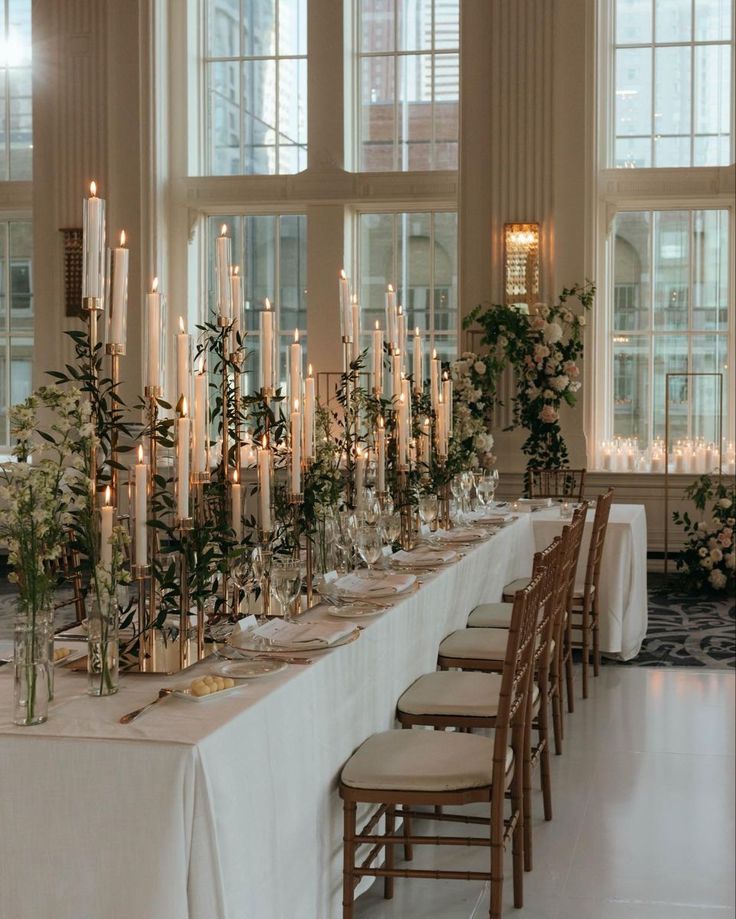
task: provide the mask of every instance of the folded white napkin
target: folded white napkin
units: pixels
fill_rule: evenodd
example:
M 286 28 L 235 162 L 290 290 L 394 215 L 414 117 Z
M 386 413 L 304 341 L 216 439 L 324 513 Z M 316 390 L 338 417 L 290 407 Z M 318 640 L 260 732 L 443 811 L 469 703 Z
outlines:
M 525 506 L 540 508 L 551 507 L 553 502 L 551 497 L 541 497 L 539 498 L 519 498 L 517 503 L 521 506 Z
M 453 543 L 454 542 L 468 542 L 478 540 L 482 540 L 487 534 L 479 530 L 468 527 L 463 527 L 450 530 L 438 530 L 436 535 L 441 541 Z
M 416 576 L 409 574 L 397 574 L 381 573 L 380 577 L 370 579 L 361 577 L 353 572 L 340 578 L 335 583 L 335 591 L 341 595 L 358 597 L 375 596 L 386 596 L 403 592 L 409 589 L 416 581 Z
M 457 553 L 451 549 L 447 549 L 428 547 L 420 547 L 410 551 L 401 550 L 393 555 L 392 559 L 396 564 L 408 566 L 419 565 L 445 564 L 457 559 Z
M 278 645 L 318 644 L 331 645 L 355 631 L 355 624 L 350 622 L 338 623 L 327 621 L 292 623 L 279 619 L 273 619 L 254 631 L 256 635 L 268 639 Z

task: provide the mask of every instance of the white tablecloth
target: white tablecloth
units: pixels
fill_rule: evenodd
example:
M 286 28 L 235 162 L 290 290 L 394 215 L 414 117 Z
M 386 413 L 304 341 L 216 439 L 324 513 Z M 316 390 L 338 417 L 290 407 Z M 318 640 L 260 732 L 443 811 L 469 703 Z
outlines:
M 317 656 L 310 666 L 291 666 L 280 674 L 246 686 L 238 693 L 200 704 L 169 698 L 131 725 L 120 725 L 117 718 L 154 697 L 159 686 L 181 683 L 181 679 L 126 675 L 117 695 L 103 700 L 86 697 L 86 677 L 57 671 L 57 694 L 46 725 L 17 729 L 11 723 L 12 681 L 9 667 L 0 668 L 0 916 L 4 919 L 88 919 L 338 919 L 341 911 L 342 808 L 335 786 L 341 767 L 356 747 L 371 734 L 393 726 L 397 698 L 415 678 L 435 668 L 439 642 L 451 631 L 464 625 L 469 611 L 480 601 L 499 599 L 504 583 L 529 571 L 534 547 L 530 519 L 527 515 L 475 549 L 381 616 L 367 621 L 358 641 Z M 210 671 L 213 665 L 204 661 L 193 673 Z
M 601 563 L 599 604 L 601 650 L 607 654 L 618 655 L 625 661 L 637 656 L 647 629 L 647 534 L 645 508 L 641 505 L 612 504 Z M 561 531 L 564 524 L 556 507 L 531 514 L 536 551 L 543 548 Z M 594 512 L 590 510 L 587 517 L 577 576 L 578 584 L 584 583 Z

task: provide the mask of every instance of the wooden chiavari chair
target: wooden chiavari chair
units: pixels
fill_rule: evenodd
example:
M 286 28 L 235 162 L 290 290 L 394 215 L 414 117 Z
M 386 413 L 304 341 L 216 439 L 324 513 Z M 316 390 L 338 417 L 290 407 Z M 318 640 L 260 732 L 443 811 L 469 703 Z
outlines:
M 380 733 L 368 739 L 353 755 L 342 771 L 339 790 L 344 802 L 344 852 L 343 919 L 353 919 L 354 890 L 360 876 L 384 877 L 384 897 L 393 897 L 393 882 L 396 877 L 461 879 L 491 881 L 490 919 L 502 919 L 504 847 L 511 841 L 513 858 L 514 906 L 523 907 L 523 767 L 525 722 L 532 681 L 536 627 L 543 582 L 542 574 L 516 597 L 501 682 L 494 739 L 460 732 L 396 730 Z M 490 848 L 490 871 L 425 870 L 395 868 L 395 846 L 403 846 L 406 857 L 411 857 L 413 845 L 483 845 Z M 414 834 L 414 820 L 428 817 L 439 820 L 478 824 L 488 827 L 487 837 L 433 837 Z M 489 806 L 489 817 L 450 813 L 430 814 L 412 809 L 417 806 L 451 807 L 483 802 Z M 378 810 L 361 832 L 356 829 L 357 803 L 379 804 Z M 370 845 L 369 856 L 356 866 L 355 861 L 357 846 Z M 404 821 L 403 836 L 395 833 L 396 809 L 401 808 Z M 386 853 L 384 867 L 373 867 L 373 862 L 383 849 Z M 511 812 L 506 820 L 504 816 L 506 793 L 510 792 Z M 385 835 L 374 832 L 385 815 Z
M 586 567 L 585 581 L 581 589 L 574 589 L 571 604 L 571 612 L 574 616 L 570 623 L 571 630 L 582 631 L 582 698 L 588 698 L 589 663 L 591 650 L 593 655 L 593 668 L 594 676 L 598 676 L 600 667 L 599 599 L 599 586 L 601 562 L 614 491 L 610 487 L 597 501 Z
M 530 497 L 534 498 L 539 497 L 561 499 L 580 502 L 583 500 L 586 469 L 568 469 L 530 468 L 529 475 Z

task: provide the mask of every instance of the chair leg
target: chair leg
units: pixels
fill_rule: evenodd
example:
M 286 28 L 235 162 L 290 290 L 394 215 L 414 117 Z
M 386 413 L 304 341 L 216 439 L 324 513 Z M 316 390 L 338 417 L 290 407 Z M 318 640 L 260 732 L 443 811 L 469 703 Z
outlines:
M 392 836 L 395 832 L 395 806 L 391 805 L 386 811 L 385 820 L 386 834 Z M 387 869 L 394 869 L 394 847 L 392 843 L 385 846 L 385 865 Z M 394 877 L 386 877 L 384 880 L 384 899 L 392 899 L 394 894 Z
M 600 645 L 599 619 L 598 610 L 597 591 L 594 600 L 594 613 L 592 626 L 593 640 L 593 671 L 595 677 L 599 676 L 601 660 Z
M 549 716 L 546 686 L 540 701 L 540 709 L 538 715 L 538 740 L 541 748 L 540 763 L 541 788 L 543 793 L 544 815 L 546 821 L 552 820 L 551 772 L 550 768 L 549 749 L 550 740 L 549 735 Z
M 568 712 L 570 713 L 574 712 L 574 693 L 573 670 L 572 645 L 571 613 L 569 613 L 564 642 L 565 672 L 567 694 Z
M 490 813 L 490 902 L 489 919 L 502 919 L 503 903 L 503 858 L 504 854 L 503 841 L 504 828 L 503 815 L 503 808 L 504 796 L 502 790 L 498 790 L 492 794 Z M 349 915 L 343 919 L 353 919 Z
M 344 801 L 343 866 L 343 919 L 353 919 L 353 912 L 355 877 L 354 870 L 356 845 L 355 840 L 357 803 L 350 801 Z
M 557 684 L 552 696 L 552 715 L 555 745 L 555 755 L 562 755 L 562 747 L 563 735 L 562 728 L 563 726 L 562 721 L 563 717 L 560 696 L 559 681 L 558 679 Z
M 531 711 L 525 731 L 522 776 L 522 807 L 521 812 L 523 816 L 523 846 L 524 870 L 532 871 L 532 790 L 531 753 Z M 514 792 L 512 786 L 512 802 Z
M 582 647 L 582 695 L 583 699 L 587 699 L 588 695 L 588 685 L 590 652 L 590 622 L 588 613 L 583 612 Z
M 411 836 L 412 832 L 412 818 L 409 812 L 409 805 L 402 805 L 403 821 L 403 834 L 405 838 Z M 404 845 L 404 859 L 407 861 L 413 861 L 413 844 L 405 842 Z
M 513 892 L 514 908 L 523 908 L 523 894 L 524 872 L 526 865 L 526 802 L 524 768 L 519 769 L 515 767 L 515 772 L 511 786 L 511 799 L 512 811 L 518 812 L 518 819 L 512 835 Z

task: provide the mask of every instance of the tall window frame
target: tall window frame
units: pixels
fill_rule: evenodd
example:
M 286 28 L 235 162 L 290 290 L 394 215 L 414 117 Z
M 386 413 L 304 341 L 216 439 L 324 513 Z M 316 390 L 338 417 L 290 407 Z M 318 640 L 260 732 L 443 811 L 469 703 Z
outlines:
M 615 143 L 614 115 L 615 109 L 615 0 L 598 0 L 595 26 L 596 48 L 595 93 L 591 95 L 588 107 L 590 122 L 598 127 L 591 146 L 593 170 L 590 220 L 594 229 L 590 254 L 591 273 L 598 280 L 598 295 L 590 331 L 589 360 L 594 361 L 595 373 L 586 374 L 587 401 L 586 428 L 589 469 L 602 469 L 602 443 L 611 439 L 613 434 L 614 377 L 612 339 L 613 335 L 615 226 L 616 215 L 629 211 L 725 211 L 728 215 L 728 231 L 731 242 L 728 269 L 728 302 L 729 318 L 727 368 L 723 383 L 725 392 L 736 391 L 736 332 L 734 319 L 736 280 L 733 246 L 736 229 L 734 215 L 734 126 L 732 122 L 731 163 L 720 166 L 631 168 L 613 166 Z M 723 418 L 723 434 L 727 442 L 736 439 L 736 426 L 731 409 Z M 734 61 L 734 24 L 732 20 L 731 45 L 732 68 Z
M 354 241 L 361 209 L 402 212 L 409 210 L 458 210 L 458 172 L 454 169 L 380 173 L 359 173 L 352 158 L 354 107 L 350 104 L 356 55 L 353 38 L 358 0 L 345 0 L 342 16 L 336 16 L 334 0 L 308 0 L 308 135 L 307 168 L 290 175 L 205 175 L 206 139 L 202 130 L 206 119 L 206 84 L 203 73 L 206 0 L 186 0 L 186 16 L 171 17 L 171 55 L 166 68 L 170 114 L 170 186 L 172 193 L 167 210 L 171 243 L 167 278 L 169 299 L 188 303 L 189 328 L 202 319 L 207 289 L 207 218 L 218 215 L 305 214 L 307 218 L 307 258 L 308 294 L 307 329 L 308 353 L 304 360 L 315 363 L 315 371 L 339 371 L 341 362 L 338 298 L 338 275 L 343 266 L 354 283 L 357 279 Z M 342 59 L 337 46 L 343 45 Z

